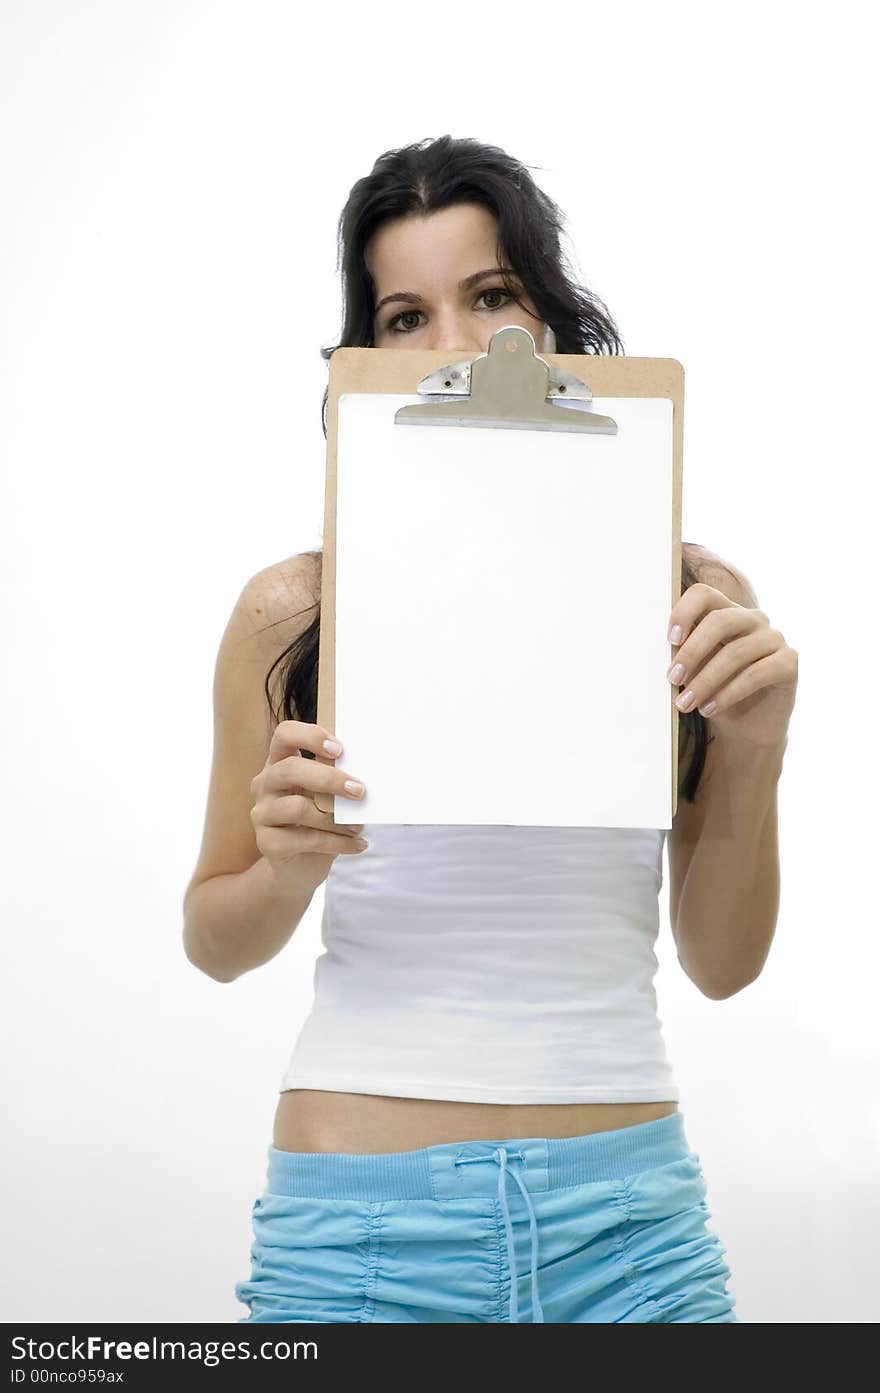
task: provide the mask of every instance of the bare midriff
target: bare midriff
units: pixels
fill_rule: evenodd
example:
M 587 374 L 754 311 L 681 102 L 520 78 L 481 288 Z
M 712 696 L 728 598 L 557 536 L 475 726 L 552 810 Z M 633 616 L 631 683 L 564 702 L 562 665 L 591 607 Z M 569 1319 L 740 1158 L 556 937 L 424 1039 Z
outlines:
M 572 1104 L 491 1104 L 290 1088 L 280 1094 L 275 1117 L 273 1143 L 280 1150 L 301 1152 L 384 1153 L 409 1150 L 446 1142 L 527 1137 L 569 1137 L 635 1125 L 679 1111 L 676 1101 Z

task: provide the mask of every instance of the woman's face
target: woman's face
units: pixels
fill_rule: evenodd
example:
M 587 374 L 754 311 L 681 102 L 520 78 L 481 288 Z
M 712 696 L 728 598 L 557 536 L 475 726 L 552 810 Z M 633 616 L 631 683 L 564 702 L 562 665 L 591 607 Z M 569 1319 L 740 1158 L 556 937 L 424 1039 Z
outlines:
M 379 348 L 407 347 L 458 353 L 487 352 L 490 337 L 499 327 L 514 324 L 527 328 L 535 339 L 538 352 L 555 352 L 555 335 L 538 317 L 535 305 L 525 293 L 518 277 L 513 277 L 522 305 L 510 299 L 499 276 L 496 249 L 498 220 L 483 206 L 463 203 L 424 216 L 415 214 L 386 223 L 371 237 L 364 256 L 375 286 L 374 345 Z M 460 283 L 485 270 L 493 272 L 466 286 Z

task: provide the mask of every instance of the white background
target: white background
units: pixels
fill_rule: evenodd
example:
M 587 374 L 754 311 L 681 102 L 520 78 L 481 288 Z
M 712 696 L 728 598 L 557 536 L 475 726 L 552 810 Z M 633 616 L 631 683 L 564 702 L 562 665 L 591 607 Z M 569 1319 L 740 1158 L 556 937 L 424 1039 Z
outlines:
M 875 1321 L 878 1169 L 876 803 L 877 278 L 870 14 L 862 4 L 580 5 L 525 23 L 494 5 L 469 5 L 466 24 L 406 5 L 320 9 L 268 3 L 32 3 L 4 7 L 0 33 L 3 527 L 2 848 L 4 1095 L 2 1306 L 5 1321 L 234 1321 L 245 1314 L 232 1285 L 249 1273 L 250 1205 L 262 1188 L 278 1080 L 309 1004 L 322 896 L 280 956 L 225 987 L 193 969 L 182 952 L 182 897 L 198 853 L 211 753 L 211 681 L 218 640 L 243 581 L 265 565 L 322 543 L 324 443 L 319 410 L 328 371 L 318 349 L 339 339 L 336 220 L 351 186 L 384 150 L 448 132 L 496 144 L 523 161 L 565 212 L 578 273 L 611 307 L 630 355 L 676 356 L 686 366 L 684 536 L 727 557 L 750 577 L 763 609 L 802 657 L 800 687 L 780 789 L 782 899 L 775 944 L 760 980 L 723 1003 L 702 998 L 678 967 L 663 907 L 658 994 L 691 1145 L 702 1158 L 713 1225 L 726 1245 L 743 1322 Z

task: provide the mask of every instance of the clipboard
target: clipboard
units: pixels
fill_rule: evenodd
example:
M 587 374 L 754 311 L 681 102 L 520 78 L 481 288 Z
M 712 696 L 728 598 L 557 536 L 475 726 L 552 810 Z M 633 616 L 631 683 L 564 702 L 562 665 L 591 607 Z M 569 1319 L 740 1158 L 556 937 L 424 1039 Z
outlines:
M 367 784 L 363 801 L 316 793 L 315 804 L 340 822 L 670 827 L 677 808 L 679 714 L 665 672 L 670 654 L 665 623 L 681 592 L 681 519 L 684 371 L 677 359 L 538 353 L 529 330 L 512 324 L 494 332 L 487 352 L 454 362 L 442 351 L 340 347 L 330 360 L 318 682 L 318 721 L 344 742 L 341 764 Z M 533 648 L 543 642 L 547 687 L 524 693 L 519 679 L 537 676 L 514 657 L 513 628 L 492 656 L 476 645 L 475 627 L 492 615 L 506 619 L 506 585 L 532 620 L 521 581 L 532 549 L 546 571 L 546 623 L 534 629 Z M 644 587 L 615 618 L 614 609 L 647 549 L 652 558 Z M 627 663 L 651 649 L 647 697 L 629 690 Z M 553 688 L 554 659 L 582 649 L 581 666 Z M 591 555 L 606 556 L 599 597 L 586 593 Z M 487 692 L 509 728 L 497 739 L 486 717 Z M 576 645 L 581 608 L 600 626 Z M 455 653 L 464 633 L 471 664 L 462 672 Z M 613 649 L 617 671 L 598 673 L 597 664 Z M 567 542 L 555 551 L 547 536 L 556 529 Z M 461 685 L 476 714 L 470 722 L 462 705 Z M 363 650 L 356 672 L 347 661 L 354 647 Z M 494 630 L 485 625 L 480 638 L 489 651 Z M 590 505 L 605 490 L 606 513 Z M 470 811 L 455 811 L 466 788 Z M 605 762 L 604 782 L 589 778 Z M 511 743 L 512 721 L 523 735 Z M 630 708 L 642 716 L 625 723 Z

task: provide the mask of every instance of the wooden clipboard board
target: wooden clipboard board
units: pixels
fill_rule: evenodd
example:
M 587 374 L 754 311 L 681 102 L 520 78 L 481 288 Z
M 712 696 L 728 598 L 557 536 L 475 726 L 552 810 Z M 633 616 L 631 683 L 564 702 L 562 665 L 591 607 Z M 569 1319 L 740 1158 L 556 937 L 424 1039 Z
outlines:
M 403 349 L 339 348 L 330 359 L 327 422 L 326 463 L 318 681 L 317 722 L 331 731 L 336 731 L 337 450 L 340 397 L 344 394 L 424 394 L 424 402 L 453 404 L 454 398 L 444 392 L 453 385 L 449 377 L 450 355 L 446 352 Z M 538 360 L 550 367 L 550 383 L 587 382 L 587 398 L 665 398 L 672 402 L 672 500 L 669 610 L 681 595 L 681 520 L 684 368 L 676 359 L 594 355 L 540 354 Z M 679 722 L 674 689 L 670 685 L 669 702 L 672 739 L 672 818 L 677 808 Z M 511 326 L 496 332 L 489 349 L 503 335 L 524 336 L 534 350 L 534 341 L 526 330 Z M 321 811 L 334 813 L 335 795 L 317 793 L 314 800 Z M 465 367 L 489 356 L 476 354 L 455 364 L 458 369 Z M 354 802 L 345 808 L 347 821 L 358 816 L 361 811 Z M 460 398 L 461 383 L 455 386 Z

